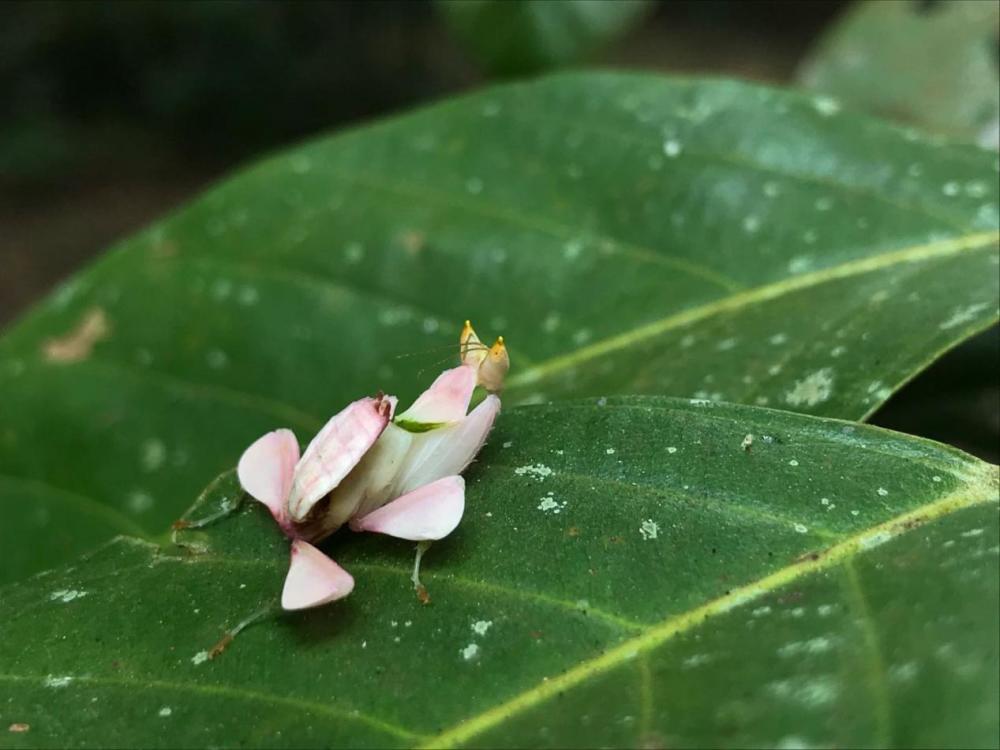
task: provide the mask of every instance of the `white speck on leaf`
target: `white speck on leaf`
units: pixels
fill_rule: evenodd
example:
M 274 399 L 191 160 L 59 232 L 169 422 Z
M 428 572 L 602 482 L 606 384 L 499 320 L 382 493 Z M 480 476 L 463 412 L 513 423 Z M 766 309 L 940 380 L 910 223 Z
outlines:
M 794 526 L 795 531 L 801 534 L 804 534 L 808 532 L 808 527 L 800 523 L 795 523 Z
M 641 536 L 644 541 L 654 540 L 658 537 L 659 529 L 658 524 L 651 519 L 646 519 L 640 526 L 639 531 Z
M 157 471 L 164 463 L 167 455 L 167 451 L 163 442 L 154 438 L 145 441 L 142 446 L 141 457 L 141 462 L 142 468 L 147 472 Z
M 616 449 L 608 447 L 605 451 L 607 455 L 613 455 L 615 452 L 615 450 Z
M 888 490 L 880 486 L 877 490 L 877 494 L 880 496 L 886 496 L 890 493 L 889 492 Z
M 472 623 L 471 628 L 474 633 L 480 637 L 485 636 L 490 627 L 493 625 L 493 621 L 484 620 L 480 620 Z
M 246 284 L 240 291 L 238 297 L 239 303 L 244 306 L 253 306 L 258 302 L 259 298 L 258 290 L 254 287 Z
M 192 664 L 199 665 L 209 660 L 209 656 L 207 651 L 200 651 L 194 655 L 191 659 Z
M 823 368 L 796 382 L 792 389 L 785 394 L 785 401 L 792 406 L 814 406 L 829 399 L 833 390 L 833 371 L 829 368 Z
M 947 330 L 973 321 L 979 313 L 985 310 L 989 307 L 989 303 L 979 303 L 963 307 L 955 308 L 950 317 L 939 325 L 939 330 Z
M 583 249 L 583 244 L 579 239 L 574 239 L 566 242 L 563 247 L 563 257 L 567 260 L 575 260 L 581 253 Z
M 154 506 L 155 502 L 154 498 L 147 492 L 140 490 L 135 490 L 129 493 L 127 500 L 129 510 L 134 513 L 143 513 L 149 510 Z
M 840 111 L 840 104 L 833 98 L 825 96 L 817 96 L 812 101 L 813 106 L 817 113 L 824 117 L 828 117 L 833 115 Z
M 470 643 L 459 651 L 462 657 L 465 661 L 471 661 L 477 658 L 481 647 L 474 643 Z
M 59 601 L 63 603 L 68 603 L 80 598 L 87 596 L 89 592 L 73 589 L 65 589 L 57 591 L 51 593 L 49 597 L 50 601 Z
M 681 153 L 682 149 L 681 143 L 674 139 L 666 139 L 663 144 L 663 151 L 666 156 L 670 158 L 675 158 Z
M 676 453 L 678 449 L 674 446 L 668 446 L 667 449 L 667 453 L 672 454 Z
M 158 712 L 158 716 L 165 718 L 170 716 L 172 713 L 171 707 L 167 706 L 162 706 Z
M 829 638 L 821 636 L 807 640 L 789 643 L 779 648 L 777 651 L 778 656 L 784 658 L 800 656 L 806 654 L 818 654 L 830 651 L 833 647 L 833 641 Z
M 56 676 L 49 674 L 44 680 L 44 686 L 50 688 L 63 688 L 68 686 L 72 682 L 74 678 L 68 675 L 64 676 Z
M 207 352 L 206 357 L 206 361 L 209 367 L 216 370 L 221 369 L 227 366 L 229 359 L 227 354 L 223 351 L 219 349 L 212 349 Z

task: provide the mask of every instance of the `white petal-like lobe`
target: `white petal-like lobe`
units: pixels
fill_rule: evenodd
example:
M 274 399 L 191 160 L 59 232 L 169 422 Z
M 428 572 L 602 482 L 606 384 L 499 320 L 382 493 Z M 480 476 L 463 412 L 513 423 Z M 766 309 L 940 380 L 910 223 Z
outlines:
M 454 422 L 465 418 L 469 403 L 477 381 L 477 373 L 474 367 L 467 365 L 462 365 L 441 373 L 430 387 L 422 393 L 410 408 L 396 417 L 397 422 L 403 423 L 408 422 L 424 424 L 436 424 Z
M 295 469 L 295 476 L 288 503 L 289 517 L 297 522 L 306 518 L 315 503 L 332 491 L 358 463 L 379 437 L 391 418 L 393 402 L 390 398 L 381 397 L 377 399 L 364 398 L 354 402 L 330 419 L 309 445 Z
M 347 596 L 354 588 L 354 578 L 335 562 L 309 543 L 297 538 L 292 544 L 290 566 L 285 582 L 281 599 L 281 607 L 286 610 L 298 610 L 319 606 Z
M 459 474 L 465 469 L 482 447 L 500 409 L 500 399 L 491 394 L 459 423 L 449 426 L 414 435 L 413 444 L 402 465 L 394 487 L 395 494 L 403 495 L 420 487 L 448 476 Z
M 464 512 L 465 481 L 461 476 L 448 476 L 404 495 L 362 518 L 354 520 L 350 523 L 352 530 L 373 532 L 413 541 L 438 540 L 448 535 L 458 526 Z
M 292 485 L 295 466 L 299 459 L 299 445 L 293 433 L 287 429 L 280 429 L 265 434 L 245 450 L 238 463 L 237 474 L 242 488 L 255 499 L 267 506 L 280 525 L 285 522 L 285 507 Z

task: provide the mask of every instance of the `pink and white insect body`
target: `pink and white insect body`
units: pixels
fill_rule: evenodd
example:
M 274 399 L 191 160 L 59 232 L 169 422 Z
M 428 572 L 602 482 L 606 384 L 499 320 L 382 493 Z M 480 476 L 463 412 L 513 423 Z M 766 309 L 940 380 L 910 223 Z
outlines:
M 292 540 L 291 561 L 280 602 L 285 610 L 297 610 L 321 605 L 346 596 L 354 587 L 353 577 L 313 545 L 346 524 L 353 530 L 380 533 L 407 540 L 424 542 L 444 538 L 458 526 L 464 511 L 464 480 L 460 475 L 482 447 L 500 408 L 499 390 L 510 363 L 502 337 L 490 348 L 483 346 L 467 321 L 461 337 L 462 365 L 443 372 L 407 411 L 395 416 L 396 398 L 382 395 L 355 401 L 329 420 L 300 457 L 298 441 L 289 429 L 279 429 L 262 436 L 243 453 L 237 468 L 240 484 L 249 495 L 267 506 L 284 533 Z M 474 410 L 467 410 L 477 384 L 491 392 Z

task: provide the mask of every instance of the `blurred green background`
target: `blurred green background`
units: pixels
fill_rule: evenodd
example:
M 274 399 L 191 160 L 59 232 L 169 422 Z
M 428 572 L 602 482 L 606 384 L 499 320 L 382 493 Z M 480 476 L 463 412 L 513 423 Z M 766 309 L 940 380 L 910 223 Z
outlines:
M 529 73 L 576 57 L 584 63 L 686 74 L 706 74 L 793 85 L 795 71 L 826 30 L 848 11 L 850 3 L 834 0 L 649 2 L 640 0 L 599 5 L 557 0 L 547 3 L 405 0 L 358 2 L 175 2 L 160 0 L 113 2 L 10 0 L 0 4 L 0 327 L 95 254 L 184 201 L 245 160 L 315 134 L 386 115 L 510 75 Z M 890 401 L 874 422 L 954 443 L 993 461 L 1000 459 L 1000 339 L 995 328 L 955 351 Z M 911 0 L 904 9 L 916 17 L 943 12 L 941 1 Z M 615 38 L 603 44 L 591 32 L 601 24 L 615 26 Z M 529 31 L 540 28 L 548 34 L 548 45 L 532 44 Z M 565 19 L 582 8 L 574 27 Z

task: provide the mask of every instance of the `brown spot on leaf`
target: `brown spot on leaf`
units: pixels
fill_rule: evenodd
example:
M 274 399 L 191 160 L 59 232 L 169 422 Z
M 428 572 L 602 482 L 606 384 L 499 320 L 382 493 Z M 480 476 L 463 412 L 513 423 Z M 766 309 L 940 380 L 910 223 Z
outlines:
M 414 256 L 420 253 L 426 245 L 426 234 L 417 230 L 410 230 L 401 235 L 400 240 L 404 248 L 409 255 Z
M 566 535 L 574 538 L 580 536 L 580 529 L 575 526 L 570 526 L 566 531 Z
M 106 313 L 100 308 L 91 308 L 83 316 L 77 325 L 63 336 L 50 338 L 43 342 L 42 351 L 45 357 L 49 362 L 60 363 L 72 363 L 87 359 L 96 343 L 108 337 L 111 329 Z
M 177 253 L 178 249 L 177 245 L 173 241 L 167 240 L 161 240 L 151 246 L 150 251 L 153 258 L 158 259 L 166 259 L 174 257 Z
M 779 597 L 777 601 L 781 604 L 786 604 L 796 602 L 803 598 L 804 595 L 802 591 L 793 591 Z

